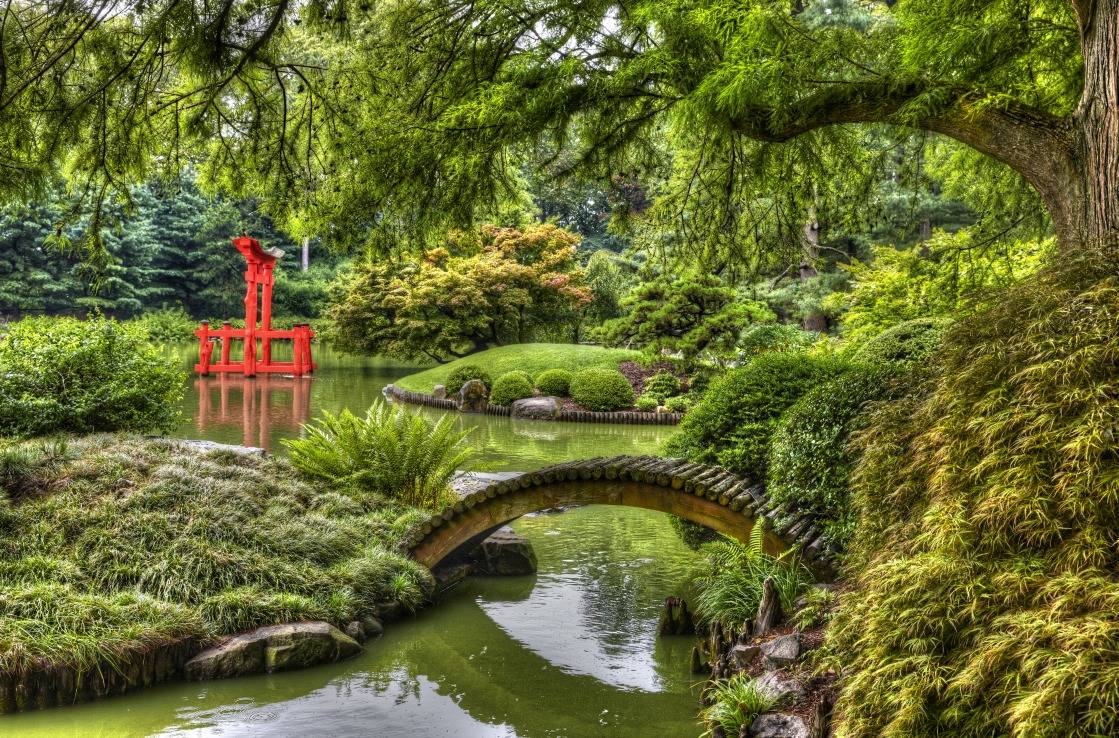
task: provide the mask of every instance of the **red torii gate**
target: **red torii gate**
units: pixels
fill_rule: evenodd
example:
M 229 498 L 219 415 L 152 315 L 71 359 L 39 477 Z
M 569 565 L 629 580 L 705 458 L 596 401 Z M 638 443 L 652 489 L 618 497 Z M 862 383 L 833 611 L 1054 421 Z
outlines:
M 212 372 L 237 372 L 251 378 L 258 373 L 279 373 L 300 376 L 313 372 L 316 367 L 311 355 L 311 340 L 315 335 L 308 324 L 298 324 L 289 330 L 273 330 L 271 326 L 271 305 L 275 262 L 283 252 L 276 249 L 263 250 L 256 239 L 244 236 L 232 239 L 233 244 L 246 260 L 247 266 L 244 276 L 247 286 L 245 301 L 245 329 L 234 329 L 227 320 L 219 330 L 211 330 L 207 320 L 194 333 L 199 339 L 199 360 L 194 370 L 205 377 Z M 293 347 L 293 360 L 289 362 L 273 362 L 271 358 L 271 340 L 291 339 Z M 242 340 L 244 349 L 243 362 L 231 362 L 231 344 L 234 339 Z M 219 340 L 221 344 L 220 362 L 212 363 L 214 346 Z M 261 326 L 257 326 L 258 300 L 260 304 Z M 261 353 L 258 361 L 257 340 L 261 341 Z M 263 288 L 263 296 L 258 296 L 258 286 Z

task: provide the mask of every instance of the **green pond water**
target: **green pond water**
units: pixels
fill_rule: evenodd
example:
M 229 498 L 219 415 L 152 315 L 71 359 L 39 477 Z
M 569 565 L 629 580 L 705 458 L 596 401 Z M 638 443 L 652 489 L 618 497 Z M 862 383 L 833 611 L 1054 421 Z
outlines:
M 656 638 L 657 619 L 664 597 L 678 593 L 698 557 L 678 540 L 664 514 L 632 508 L 592 506 L 523 517 L 513 526 L 531 541 L 540 562 L 536 576 L 470 579 L 435 606 L 410 619 L 394 623 L 358 657 L 345 662 L 287 674 L 198 683 L 174 683 L 99 702 L 0 718 L 0 736 L 382 736 L 491 738 L 518 736 L 671 738 L 698 735 L 696 679 L 686 668 L 692 638 Z M 335 356 L 316 347 L 320 371 L 313 380 L 225 378 L 193 379 L 185 403 L 189 418 L 176 435 L 282 449 L 278 439 L 297 436 L 299 423 L 320 410 L 363 410 L 389 381 L 415 369 Z M 671 428 L 517 422 L 489 416 L 466 416 L 459 421 L 475 428 L 485 468 L 526 470 L 557 461 L 587 456 L 653 452 Z

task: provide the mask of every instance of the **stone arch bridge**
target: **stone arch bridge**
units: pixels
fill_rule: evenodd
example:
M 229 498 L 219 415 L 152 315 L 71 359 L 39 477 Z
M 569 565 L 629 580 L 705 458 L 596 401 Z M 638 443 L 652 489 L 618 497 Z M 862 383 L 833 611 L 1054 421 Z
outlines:
M 594 458 L 559 464 L 493 481 L 463 496 L 458 503 L 433 516 L 420 528 L 408 545 L 415 560 L 433 569 L 457 561 L 498 528 L 530 512 L 576 505 L 607 504 L 640 507 L 674 514 L 746 542 L 757 520 L 763 516 L 769 521 L 765 547 L 773 554 L 796 545 L 803 560 L 822 574 L 834 571 L 835 554 L 810 518 L 785 509 L 769 500 L 763 485 L 738 477 L 719 466 L 653 456 L 619 456 Z

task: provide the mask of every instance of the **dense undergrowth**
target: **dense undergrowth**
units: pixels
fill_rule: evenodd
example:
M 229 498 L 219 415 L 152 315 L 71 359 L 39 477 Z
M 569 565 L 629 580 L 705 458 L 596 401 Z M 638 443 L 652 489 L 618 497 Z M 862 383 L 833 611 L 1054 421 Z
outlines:
M 942 354 L 942 372 L 925 394 L 879 408 L 860 440 L 865 452 L 855 472 L 853 494 L 861 517 L 848 566 L 857 590 L 843 599 L 828 646 L 845 676 L 838 708 L 840 736 L 1101 736 L 1119 734 L 1119 456 L 1116 452 L 1116 419 L 1119 413 L 1119 285 L 1113 264 L 1102 258 L 1049 271 L 961 323 L 949 333 Z
M 5 493 L 0 499 L 0 669 L 11 672 L 63 666 L 81 668 L 124 660 L 129 654 L 191 636 L 202 640 L 259 625 L 305 619 L 321 619 L 341 624 L 393 599 L 415 608 L 429 592 L 430 573 L 399 554 L 398 545 L 423 513 L 357 488 L 308 483 L 285 461 L 218 452 L 201 453 L 172 441 L 97 434 L 66 443 L 29 442 L 0 448 L 0 475 Z

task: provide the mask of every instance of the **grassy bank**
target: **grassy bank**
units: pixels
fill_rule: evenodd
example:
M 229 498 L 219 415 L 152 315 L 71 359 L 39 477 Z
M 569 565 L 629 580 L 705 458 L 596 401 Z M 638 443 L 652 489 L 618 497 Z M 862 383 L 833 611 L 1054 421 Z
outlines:
M 429 588 L 429 573 L 400 555 L 397 545 L 423 513 L 371 494 L 306 480 L 281 459 L 263 459 L 219 451 L 203 453 L 173 441 L 118 435 L 94 435 L 63 444 L 36 442 L 0 446 L 0 500 L 0 676 L 126 663 L 154 648 L 188 638 L 204 641 L 259 625 L 317 618 L 340 624 L 371 612 L 378 603 L 393 600 L 416 606 Z
M 436 384 L 445 384 L 449 374 L 460 366 L 468 364 L 478 366 L 495 378 L 510 371 L 521 370 L 534 377 L 540 372 L 550 369 L 563 369 L 574 372 L 591 367 L 607 367 L 616 369 L 620 362 L 639 360 L 643 355 L 637 351 L 573 344 L 555 344 L 535 343 L 504 346 L 477 353 L 461 359 L 401 378 L 395 383 L 401 388 L 412 391 L 430 393 Z

